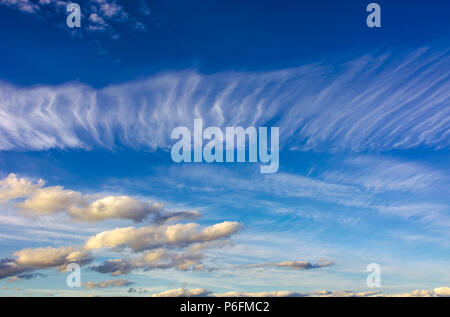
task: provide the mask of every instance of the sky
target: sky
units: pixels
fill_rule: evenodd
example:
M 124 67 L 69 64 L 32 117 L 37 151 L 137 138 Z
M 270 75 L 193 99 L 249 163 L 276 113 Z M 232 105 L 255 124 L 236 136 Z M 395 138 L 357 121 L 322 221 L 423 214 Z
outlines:
M 450 296 L 450 55 L 450 3 L 446 1 L 377 1 L 381 8 L 381 28 L 369 28 L 366 24 L 368 1 L 156 1 L 80 0 L 81 28 L 66 26 L 68 1 L 36 0 L 0 0 L 0 296 Z M 180 126 L 193 129 L 194 119 L 202 119 L 204 127 L 279 127 L 279 168 L 276 173 L 260 174 L 260 162 L 220 163 L 176 163 L 171 158 L 172 130 Z M 81 265 L 81 287 L 68 287 L 69 264 Z M 380 265 L 380 287 L 369 287 L 367 266 L 372 263 Z

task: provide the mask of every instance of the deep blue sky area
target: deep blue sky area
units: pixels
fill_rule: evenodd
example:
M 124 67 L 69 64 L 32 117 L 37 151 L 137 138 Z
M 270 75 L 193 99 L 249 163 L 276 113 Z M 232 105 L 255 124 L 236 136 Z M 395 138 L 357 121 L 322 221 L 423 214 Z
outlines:
M 365 26 L 367 1 L 318 1 L 254 1 L 157 1 L 149 3 L 150 14 L 143 21 L 147 27 L 147 32 L 133 31 L 121 25 L 120 39 L 100 42 L 96 39 L 87 40 L 67 36 L 67 30 L 53 27 L 49 21 L 34 17 L 30 18 L 27 14 L 9 9 L 0 10 L 0 78 L 20 85 L 55 84 L 76 80 L 97 87 L 141 77 L 164 71 L 193 68 L 205 73 L 233 70 L 257 71 L 298 66 L 307 63 L 318 61 L 331 54 L 337 59 L 341 54 L 352 55 L 368 53 L 394 47 L 416 47 L 447 35 L 450 3 L 442 0 L 379 1 L 382 7 L 382 29 L 371 29 Z M 52 17 L 54 24 L 64 23 L 65 15 L 61 13 L 60 22 L 57 17 Z M 137 1 L 130 1 L 127 5 L 130 11 L 136 10 Z M 34 47 L 31 55 L 27 48 L 30 44 Z M 99 55 L 99 45 L 104 53 Z

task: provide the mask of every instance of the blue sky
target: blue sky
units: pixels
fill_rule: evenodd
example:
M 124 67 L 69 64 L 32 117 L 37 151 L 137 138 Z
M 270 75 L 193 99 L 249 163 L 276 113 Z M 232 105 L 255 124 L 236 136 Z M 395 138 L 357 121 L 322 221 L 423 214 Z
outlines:
M 297 296 L 304 295 L 392 294 L 441 295 L 450 294 L 450 223 L 449 196 L 450 97 L 449 4 L 443 1 L 380 1 L 383 27 L 373 30 L 365 25 L 367 1 L 219 1 L 79 1 L 83 15 L 81 29 L 69 29 L 65 24 L 67 4 L 62 1 L 0 0 L 0 296 L 174 295 L 260 294 Z M 177 126 L 192 127 L 195 118 L 202 118 L 205 126 L 276 126 L 280 128 L 280 168 L 276 174 L 259 174 L 259 163 L 177 164 L 172 161 L 170 132 Z M 82 263 L 82 288 L 67 288 L 65 267 L 71 262 Z M 366 265 L 377 262 L 381 267 L 381 288 L 368 288 Z

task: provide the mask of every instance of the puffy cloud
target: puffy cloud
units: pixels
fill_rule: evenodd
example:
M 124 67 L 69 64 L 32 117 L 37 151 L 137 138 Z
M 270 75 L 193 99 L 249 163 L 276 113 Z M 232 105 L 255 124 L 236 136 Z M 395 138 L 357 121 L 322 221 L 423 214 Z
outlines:
M 179 288 L 181 289 L 177 289 L 165 291 L 157 294 L 153 294 L 152 297 L 204 297 L 209 295 L 213 293 L 210 290 L 198 288 L 196 289 L 189 289 Z
M 201 262 L 203 258 L 203 255 L 199 253 L 190 251 L 178 253 L 167 249 L 161 248 L 145 252 L 142 256 L 131 259 L 114 259 L 108 260 L 99 265 L 91 267 L 91 270 L 102 273 L 107 273 L 116 276 L 127 274 L 137 269 L 141 269 L 145 271 L 157 269 L 166 269 L 173 268 L 182 271 L 189 271 L 187 270 L 197 271 L 205 269 L 204 265 Z
M 12 259 L 4 258 L 6 259 L 0 259 L 0 279 L 2 279 L 15 276 L 19 274 L 33 270 L 33 268 L 29 267 L 24 267 L 18 264 Z
M 434 288 L 433 292 L 437 295 L 440 296 L 450 296 L 450 287 L 436 287 L 438 288 Z
M 399 297 L 450 297 L 450 287 L 441 286 L 443 287 L 438 287 L 431 290 L 415 290 L 411 292 L 408 293 L 396 294 L 392 296 Z
M 25 249 L 13 253 L 18 258 L 14 261 L 19 265 L 23 267 L 43 268 L 58 267 L 64 269 L 67 264 L 72 263 L 86 264 L 93 260 L 92 259 L 91 255 L 87 252 L 83 250 L 77 250 L 72 247 L 64 247 L 60 248 L 44 247 L 45 248 Z
M 195 271 L 209 269 L 202 263 L 203 257 L 202 250 L 212 247 L 221 247 L 230 243 L 223 240 L 237 232 L 241 226 L 238 222 L 224 222 L 204 227 L 196 223 L 170 224 L 171 222 L 201 217 L 199 211 L 168 211 L 160 204 L 141 201 L 128 196 L 113 196 L 87 195 L 59 186 L 46 187 L 43 179 L 36 182 L 11 174 L 0 182 L 0 198 L 3 202 L 13 199 L 26 198 L 15 205 L 21 210 L 36 215 L 47 215 L 55 213 L 65 213 L 76 220 L 94 222 L 109 219 L 128 219 L 140 222 L 150 217 L 154 224 L 141 227 L 125 227 L 104 231 L 88 238 L 83 247 L 56 247 L 27 248 L 14 252 L 15 259 L 3 259 L 0 263 L 0 279 L 7 278 L 18 280 L 34 276 L 33 270 L 58 267 L 61 272 L 71 263 L 87 264 L 93 260 L 92 251 L 109 247 L 117 252 L 126 247 L 140 254 L 129 259 L 112 259 L 91 268 L 96 271 L 116 276 L 129 273 L 134 270 L 173 269 L 184 271 Z M 88 285 L 94 287 L 94 283 Z
M 100 249 L 106 247 L 110 247 L 127 246 L 136 252 L 156 248 L 163 246 L 184 246 L 195 243 L 211 241 L 228 237 L 238 231 L 241 226 L 238 222 L 223 222 L 212 226 L 209 226 L 199 231 L 198 229 L 199 225 L 195 223 L 179 224 L 168 226 L 150 226 L 139 228 L 130 227 L 122 228 L 118 228 L 111 230 L 102 232 L 89 238 L 84 247 L 89 250 Z
M 88 289 L 104 288 L 113 287 L 120 287 L 129 286 L 135 284 L 135 282 L 131 282 L 127 280 L 123 279 L 114 279 L 116 280 L 111 280 L 99 282 L 85 282 L 84 281 L 83 286 Z
M 148 215 L 155 214 L 162 210 L 162 205 L 156 203 L 152 204 L 139 201 L 127 196 L 108 196 L 93 202 L 84 208 L 73 207 L 69 209 L 69 214 L 75 218 L 80 220 L 91 221 L 97 221 L 109 219 L 130 219 L 136 222 L 142 222 Z
M 28 179 L 22 178 L 19 179 L 15 174 L 11 173 L 4 179 L 0 180 L 0 203 L 6 202 L 6 201 L 22 197 L 29 196 L 37 190 L 45 185 L 45 182 L 41 179 L 34 183 Z
M 140 201 L 128 196 L 108 196 L 99 198 L 99 195 L 88 195 L 75 191 L 66 189 L 62 186 L 58 186 L 44 187 L 45 183 L 43 180 L 39 180 L 35 183 L 25 178 L 18 178 L 15 174 L 11 174 L 4 179 L 0 180 L 0 203 L 17 198 L 28 198 L 24 201 L 16 206 L 21 210 L 36 215 L 43 215 L 61 212 L 65 212 L 74 219 L 82 221 L 95 222 L 110 219 L 128 219 L 137 222 L 141 222 L 151 216 L 154 222 L 159 224 L 169 222 L 191 219 L 195 219 L 201 216 L 199 212 L 194 210 L 190 211 L 167 211 L 162 204 L 154 202 Z
M 81 202 L 83 198 L 81 193 L 69 190 L 64 190 L 63 186 L 55 186 L 53 187 L 48 187 L 40 189 L 24 202 L 17 205 L 22 209 L 33 213 L 38 215 L 43 214 L 48 214 L 65 211 L 73 205 L 77 204 Z
M 224 222 L 200 229 L 198 224 L 193 223 L 172 225 L 150 226 L 139 228 L 130 227 L 120 228 L 102 232 L 89 238 L 84 246 L 84 250 L 95 250 L 105 248 L 114 248 L 118 249 L 128 247 L 135 252 L 146 251 L 136 257 L 119 259 L 110 259 L 89 269 L 94 271 L 115 276 L 128 274 L 135 270 L 173 269 L 184 271 L 212 270 L 212 268 L 207 268 L 202 262 L 204 256 L 199 251 L 212 247 L 221 247 L 230 243 L 221 239 L 231 236 L 240 228 L 240 224 L 233 222 Z M 184 251 L 174 251 L 181 248 L 188 248 Z

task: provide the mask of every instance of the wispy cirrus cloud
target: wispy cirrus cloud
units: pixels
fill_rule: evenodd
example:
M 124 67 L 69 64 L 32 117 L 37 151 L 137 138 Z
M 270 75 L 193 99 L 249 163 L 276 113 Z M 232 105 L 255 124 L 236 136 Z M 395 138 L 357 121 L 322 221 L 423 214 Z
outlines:
M 205 249 L 226 246 L 226 240 L 236 233 L 243 226 L 236 222 L 226 221 L 207 226 L 201 226 L 196 223 L 185 223 L 169 224 L 178 221 L 194 219 L 201 216 L 198 211 L 166 211 L 161 204 L 152 204 L 126 196 L 106 196 L 86 194 L 65 189 L 61 186 L 45 187 L 45 181 L 40 179 L 36 181 L 18 177 L 13 173 L 0 181 L 0 202 L 5 205 L 9 201 L 13 201 L 18 209 L 39 217 L 65 213 L 70 216 L 67 220 L 74 222 L 82 220 L 92 222 L 111 219 L 141 222 L 148 217 L 152 217 L 146 225 L 139 227 L 119 227 L 102 231 L 90 236 L 81 246 L 68 246 L 28 248 L 13 252 L 14 258 L 5 258 L 0 260 L 0 279 L 9 278 L 19 281 L 24 274 L 30 274 L 39 269 L 57 268 L 61 271 L 70 263 L 87 264 L 94 260 L 94 256 L 106 250 L 116 256 L 99 265 L 91 266 L 92 270 L 101 273 L 106 273 L 116 276 L 130 273 L 135 270 L 174 269 L 182 271 L 211 269 L 202 264 Z M 67 233 L 49 232 L 33 229 L 29 233 L 33 238 L 16 237 L 12 234 L 1 234 L 0 236 L 12 240 L 37 241 L 36 236 L 41 234 L 60 238 L 79 239 L 79 235 L 74 235 Z M 15 225 L 22 224 L 19 217 L 11 222 Z M 123 256 L 131 251 L 132 255 Z M 25 216 L 22 212 L 17 215 Z M 6 216 L 7 221 L 12 220 Z
M 131 273 L 132 271 L 139 270 L 147 271 L 159 269 L 175 269 L 181 271 L 197 271 L 208 270 L 202 262 L 204 255 L 198 252 L 191 252 L 190 250 L 183 252 L 176 252 L 162 248 L 148 251 L 141 256 L 129 259 L 111 259 L 106 261 L 101 264 L 89 267 L 91 270 L 97 272 L 114 276 L 118 276 Z
M 350 185 L 356 185 L 368 191 L 375 193 L 381 193 L 390 191 L 394 191 L 410 193 L 420 193 L 440 188 L 445 191 L 450 180 L 446 172 L 433 169 L 423 164 L 411 161 L 403 161 L 387 157 L 382 157 L 361 155 L 344 160 L 344 166 L 338 171 L 331 170 L 324 172 L 320 177 L 326 181 Z
M 0 84 L 0 150 L 43 150 L 53 148 L 76 148 L 89 149 L 100 147 L 112 149 L 119 145 L 142 150 L 166 149 L 171 145 L 170 132 L 176 126 L 192 126 L 194 118 L 202 118 L 206 125 L 225 126 L 254 126 L 275 125 L 281 127 L 280 140 L 284 148 L 317 151 L 409 149 L 419 147 L 438 149 L 449 147 L 450 110 L 448 106 L 450 81 L 449 75 L 450 59 L 449 50 L 440 51 L 424 48 L 398 58 L 387 54 L 361 57 L 343 63 L 306 65 L 301 67 L 261 73 L 230 72 L 205 75 L 192 71 L 161 74 L 146 79 L 95 89 L 85 85 L 73 83 L 59 86 L 39 86 L 23 88 L 4 83 Z

